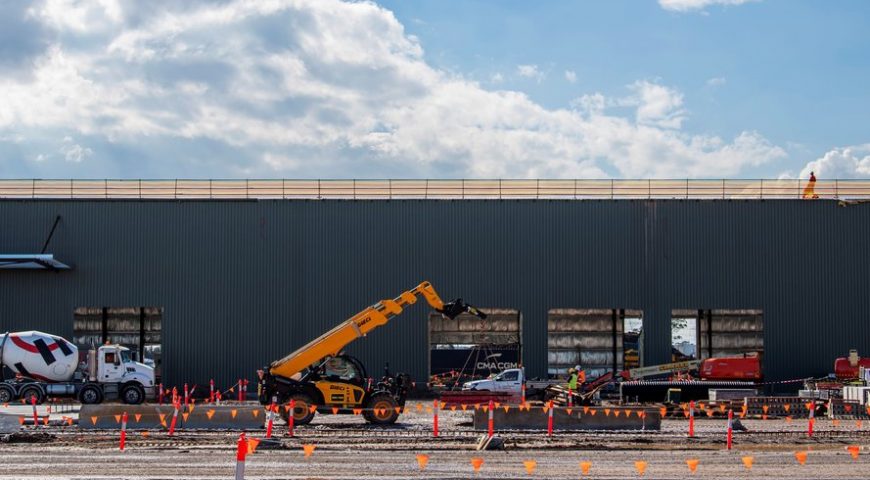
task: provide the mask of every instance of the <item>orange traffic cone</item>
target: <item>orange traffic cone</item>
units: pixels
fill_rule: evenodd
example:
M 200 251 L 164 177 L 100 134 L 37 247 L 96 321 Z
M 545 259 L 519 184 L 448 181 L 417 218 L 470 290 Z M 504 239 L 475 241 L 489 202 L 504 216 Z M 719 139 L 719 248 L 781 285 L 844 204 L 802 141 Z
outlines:
M 643 476 L 646 470 L 647 466 L 648 465 L 646 461 L 635 461 L 635 467 L 637 471 L 639 476 Z

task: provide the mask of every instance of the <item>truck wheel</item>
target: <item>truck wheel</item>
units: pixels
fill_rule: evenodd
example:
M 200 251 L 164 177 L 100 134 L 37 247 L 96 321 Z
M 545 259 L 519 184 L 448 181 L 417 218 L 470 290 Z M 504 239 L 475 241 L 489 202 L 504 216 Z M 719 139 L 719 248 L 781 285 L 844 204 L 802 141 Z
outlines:
M 369 401 L 368 406 L 369 411 L 367 412 L 366 419 L 369 423 L 386 425 L 395 423 L 399 415 L 396 411 L 398 404 L 396 400 L 389 394 L 377 394 Z
M 133 384 L 126 386 L 122 389 L 121 396 L 122 401 L 126 404 L 134 405 L 138 405 L 144 402 L 145 394 L 143 389 L 138 385 Z
M 295 406 L 293 410 L 289 412 L 282 408 L 280 413 L 285 420 L 289 420 L 289 415 L 293 415 L 294 426 L 305 425 L 311 422 L 315 415 L 316 411 L 312 412 L 310 407 L 314 404 L 310 396 L 306 394 L 292 394 L 287 401 L 287 405 L 291 399 L 295 401 Z
M 0 403 L 7 404 L 13 401 L 15 397 L 15 393 L 13 388 L 7 385 L 0 385 Z
M 28 386 L 23 388 L 21 393 L 21 397 L 29 406 L 32 402 L 32 398 L 36 397 L 36 404 L 42 404 L 45 399 L 42 392 L 40 388 L 35 386 Z
M 93 385 L 88 385 L 81 390 L 79 394 L 79 399 L 82 404 L 96 404 L 101 403 L 103 399 L 103 395 L 100 389 Z

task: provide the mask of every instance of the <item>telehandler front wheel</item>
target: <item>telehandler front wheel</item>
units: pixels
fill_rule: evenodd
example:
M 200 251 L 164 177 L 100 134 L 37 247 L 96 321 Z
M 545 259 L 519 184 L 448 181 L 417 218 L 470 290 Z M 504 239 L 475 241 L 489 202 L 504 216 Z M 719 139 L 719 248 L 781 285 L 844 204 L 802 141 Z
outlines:
M 399 416 L 397 411 L 398 405 L 397 401 L 390 395 L 386 394 L 379 394 L 372 397 L 368 403 L 365 418 L 370 423 L 383 425 L 392 424 L 396 422 Z
M 295 400 L 294 407 L 291 412 L 286 409 L 280 409 L 281 414 L 285 421 L 289 421 L 289 416 L 293 415 L 294 426 L 307 424 L 311 422 L 315 415 L 316 411 L 312 411 L 311 407 L 314 405 L 312 398 L 307 394 L 292 394 L 287 401 L 288 406 L 291 400 Z

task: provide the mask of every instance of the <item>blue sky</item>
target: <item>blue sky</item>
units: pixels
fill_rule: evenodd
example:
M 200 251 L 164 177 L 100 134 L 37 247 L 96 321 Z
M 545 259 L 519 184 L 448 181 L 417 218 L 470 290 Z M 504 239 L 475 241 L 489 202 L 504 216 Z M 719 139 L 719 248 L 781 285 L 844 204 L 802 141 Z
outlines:
M 323 0 L 129 2 L 117 0 L 0 1 L 0 177 L 83 178 L 191 177 L 450 178 L 616 177 L 621 178 L 760 178 L 805 176 L 811 168 L 824 178 L 870 177 L 870 93 L 866 87 L 870 72 L 870 2 L 855 0 L 830 2 L 795 0 L 625 0 L 561 2 L 442 0 L 358 2 Z
M 498 87 L 522 90 L 547 108 L 562 108 L 574 98 L 590 91 L 613 95 L 624 94 L 624 86 L 640 79 L 653 79 L 682 91 L 692 115 L 686 125 L 697 131 L 714 131 L 731 137 L 746 129 L 760 130 L 777 143 L 800 142 L 818 154 L 835 144 L 853 144 L 868 141 L 866 114 L 870 109 L 866 79 L 870 79 L 870 2 L 860 0 L 831 2 L 783 0 L 750 3 L 737 7 L 710 7 L 687 13 L 664 10 L 654 1 L 620 0 L 601 2 L 551 2 L 544 8 L 521 1 L 428 1 L 382 1 L 426 48 L 426 60 L 434 66 L 455 71 L 486 83 L 496 72 L 509 78 Z M 516 65 L 534 64 L 547 75 L 541 82 L 516 75 Z M 576 73 L 577 83 L 567 82 L 563 74 L 567 69 Z

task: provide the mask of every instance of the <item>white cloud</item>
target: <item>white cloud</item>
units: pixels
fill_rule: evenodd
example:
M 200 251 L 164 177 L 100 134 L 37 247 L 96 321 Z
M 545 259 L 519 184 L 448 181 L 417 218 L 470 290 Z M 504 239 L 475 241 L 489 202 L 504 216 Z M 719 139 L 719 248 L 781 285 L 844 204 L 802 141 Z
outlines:
M 706 85 L 710 87 L 717 87 L 725 85 L 727 83 L 727 79 L 724 77 L 714 77 L 707 80 Z
M 755 132 L 744 132 L 729 141 L 713 135 L 694 135 L 681 130 L 687 114 L 682 93 L 674 88 L 647 80 L 629 84 L 624 96 L 609 97 L 597 92 L 581 96 L 567 108 L 545 108 L 518 91 L 489 91 L 476 82 L 426 64 L 419 40 L 409 35 L 392 13 L 372 3 L 329 0 L 273 0 L 266 2 L 239 0 L 221 3 L 171 2 L 154 9 L 150 4 L 120 3 L 120 13 L 103 13 L 112 2 L 41 2 L 34 4 L 34 16 L 63 34 L 33 65 L 29 76 L 0 76 L 0 169 L 8 176 L 166 176 L 441 177 L 717 177 L 738 175 L 745 169 L 783 158 L 785 152 Z M 517 73 L 540 80 L 545 75 L 534 65 L 521 65 Z M 11 164 L 10 158 L 31 158 L 60 149 L 60 155 L 43 155 L 42 161 Z M 103 15 L 108 19 L 97 29 L 79 29 Z M 58 148 L 56 138 L 71 137 Z
M 870 144 L 835 148 L 827 152 L 820 158 L 807 163 L 800 173 L 798 178 L 808 178 L 812 170 L 819 179 L 833 179 L 870 178 Z
M 636 115 L 637 123 L 642 124 L 653 125 L 666 128 L 680 128 L 685 117 L 685 110 L 683 110 L 683 95 L 675 89 L 647 81 L 639 81 L 629 86 L 636 94 L 635 105 L 637 106 Z
M 697 10 L 702 10 L 709 6 L 715 5 L 730 6 L 739 5 L 759 0 L 658 0 L 661 7 L 667 10 L 682 12 Z
M 541 82 L 543 80 L 544 76 L 543 72 L 540 71 L 538 65 L 529 64 L 527 65 L 517 65 L 517 72 L 520 76 L 534 79 L 538 82 Z
M 594 94 L 587 94 L 575 99 L 570 102 L 571 107 L 588 116 L 596 115 L 600 115 L 608 105 L 607 99 L 600 93 L 596 93 Z
M 263 161 L 275 171 L 287 171 L 299 168 L 299 167 L 303 162 L 303 160 L 291 158 L 285 155 L 272 153 L 273 152 L 265 152 L 263 155 Z
M 576 72 L 568 70 L 569 71 L 565 71 L 565 79 L 570 83 L 576 83 L 577 79 L 577 77 Z
M 494 73 L 490 78 L 490 83 L 497 84 L 503 83 L 504 79 L 503 75 L 500 73 Z
M 90 148 L 84 147 L 76 143 L 74 143 L 72 137 L 64 137 L 64 144 L 59 150 L 66 162 L 80 163 L 85 159 L 91 156 L 93 152 Z M 37 157 L 37 161 L 43 161 L 44 157 L 41 158 Z
M 122 22 L 122 9 L 118 0 L 45 0 L 32 7 L 29 11 L 30 15 L 39 19 L 49 26 L 58 30 L 70 30 L 79 33 L 109 28 Z

